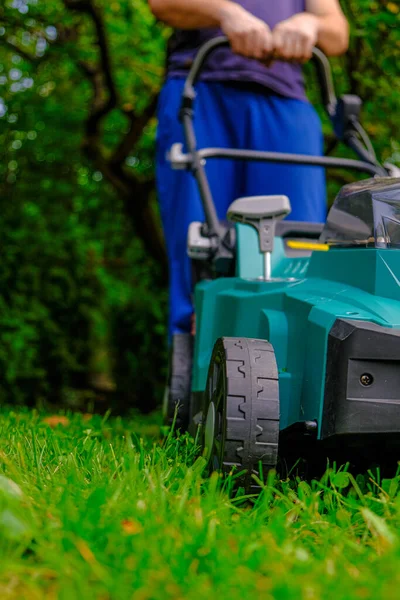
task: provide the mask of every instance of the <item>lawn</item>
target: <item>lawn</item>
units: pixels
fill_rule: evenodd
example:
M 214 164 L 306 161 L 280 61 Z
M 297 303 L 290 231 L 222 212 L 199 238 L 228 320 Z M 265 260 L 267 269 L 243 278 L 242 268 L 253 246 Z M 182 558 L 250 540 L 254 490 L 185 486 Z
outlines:
M 0 599 L 129 599 L 136 600 L 195 599 L 246 600 L 251 597 L 265 599 L 396 599 L 400 597 L 400 512 L 399 477 L 389 481 L 379 481 L 379 475 L 353 478 L 342 469 L 332 469 L 319 481 L 280 480 L 271 476 L 259 498 L 244 498 L 232 492 L 232 478 L 222 481 L 216 474 L 206 479 L 202 459 L 196 459 L 194 443 L 190 438 L 162 437 L 156 417 L 145 420 L 137 418 L 126 420 L 76 415 L 48 421 L 36 412 L 3 410 L 0 415 Z

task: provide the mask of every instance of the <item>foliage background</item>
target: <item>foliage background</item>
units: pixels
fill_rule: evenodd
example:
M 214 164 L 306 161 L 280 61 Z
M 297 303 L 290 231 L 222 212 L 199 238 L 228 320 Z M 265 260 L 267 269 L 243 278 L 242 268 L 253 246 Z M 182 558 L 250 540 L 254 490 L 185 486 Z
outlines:
M 166 365 L 166 269 L 153 183 L 154 170 L 153 155 L 156 97 L 162 83 L 167 31 L 154 21 L 144 0 L 6 0 L 0 7 L 0 372 L 0 401 L 37 403 L 47 401 L 72 405 L 112 405 L 119 410 L 133 406 L 150 411 L 161 397 Z M 364 99 L 363 121 L 374 142 L 380 158 L 400 162 L 400 8 L 397 2 L 352 0 L 341 3 L 352 25 L 351 49 L 346 57 L 332 61 L 339 92 L 359 93 Z M 331 174 L 330 197 L 345 179 L 344 173 Z M 316 91 L 311 82 L 310 93 L 314 100 Z

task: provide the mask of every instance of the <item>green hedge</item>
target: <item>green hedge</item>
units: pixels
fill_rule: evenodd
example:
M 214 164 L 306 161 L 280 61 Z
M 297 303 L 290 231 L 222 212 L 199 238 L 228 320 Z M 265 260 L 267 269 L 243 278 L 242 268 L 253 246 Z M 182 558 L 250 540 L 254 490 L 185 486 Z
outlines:
M 93 90 L 81 65 L 94 65 L 98 56 L 94 26 L 88 16 L 69 9 L 73 1 L 45 0 L 18 2 L 7 0 L 0 7 L 0 392 L 0 400 L 10 402 L 52 401 L 85 404 L 98 401 L 122 409 L 133 405 L 149 411 L 161 397 L 166 368 L 166 293 L 162 269 L 152 261 L 135 235 L 135 225 L 127 219 L 121 196 L 101 172 L 101 168 L 80 151 Z M 399 160 L 400 116 L 398 101 L 400 85 L 400 13 L 398 2 L 351 0 L 342 4 L 352 24 L 352 43 L 348 56 L 332 61 L 338 90 L 361 94 L 365 101 L 363 119 L 381 157 Z M 106 158 L 127 131 L 128 123 L 123 113 L 133 107 L 142 110 L 162 82 L 166 33 L 155 23 L 144 0 L 110 2 L 99 0 L 95 5 L 104 19 L 106 36 L 109 42 L 110 62 L 122 108 L 110 111 L 102 131 L 102 153 Z M 153 175 L 153 156 L 155 119 L 145 126 L 141 143 L 130 152 L 124 167 L 140 181 Z M 91 383 L 95 375 L 101 375 L 111 391 L 97 392 Z M 342 172 L 331 174 L 331 198 L 344 179 Z M 312 99 L 317 91 L 311 86 Z

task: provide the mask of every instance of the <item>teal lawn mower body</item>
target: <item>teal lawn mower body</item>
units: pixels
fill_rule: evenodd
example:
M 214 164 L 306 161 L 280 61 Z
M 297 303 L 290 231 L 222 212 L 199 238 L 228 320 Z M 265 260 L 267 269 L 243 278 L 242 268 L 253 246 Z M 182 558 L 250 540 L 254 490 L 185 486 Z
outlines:
M 286 257 L 283 238 L 276 238 L 272 261 L 272 281 L 262 281 L 262 264 L 257 242 L 252 230 L 239 224 L 238 239 L 238 276 L 200 282 L 196 289 L 196 311 L 198 327 L 196 336 L 192 388 L 195 393 L 205 391 L 209 366 L 215 341 L 221 337 L 267 339 L 274 348 L 279 376 L 280 414 L 280 428 L 285 429 L 303 421 L 316 423 L 318 438 L 344 433 L 400 432 L 400 282 L 395 273 L 400 273 L 400 250 L 362 249 L 331 249 L 327 252 L 315 251 L 307 258 Z M 348 337 L 360 334 L 363 340 L 355 355 L 345 359 L 353 362 L 351 382 L 327 380 L 327 368 L 339 369 L 343 354 L 333 347 L 332 340 L 345 344 Z M 325 398 L 332 393 L 336 411 L 348 409 L 353 416 L 342 423 L 340 430 L 324 422 Z M 398 348 L 394 356 L 388 346 L 386 357 L 384 351 L 389 336 L 396 337 Z M 374 381 L 362 383 L 361 376 L 369 373 Z M 386 404 L 387 408 L 378 414 L 376 403 Z M 378 381 L 380 370 L 384 381 Z M 398 192 L 400 202 L 400 182 Z
M 186 135 L 186 155 L 180 145 L 171 148 L 170 157 L 173 168 L 190 168 L 198 182 L 207 220 L 206 224 L 193 224 L 189 231 L 188 250 L 199 275 L 195 289 L 196 332 L 190 370 L 178 360 L 172 378 L 180 382 L 169 405 L 180 404 L 186 417 L 181 424 L 195 433 L 199 427 L 202 451 L 212 468 L 229 472 L 235 469 L 241 473 L 240 482 L 248 490 L 252 490 L 257 479 L 276 466 L 283 444 L 289 439 L 294 455 L 303 438 L 321 442 L 327 446 L 368 447 L 400 441 L 400 179 L 395 178 L 389 166 L 380 167 L 367 137 L 358 120 L 360 101 L 354 97 L 345 97 L 338 101 L 335 96 L 328 61 L 320 52 L 315 51 L 324 102 L 338 137 L 356 152 L 360 160 L 351 160 L 220 149 L 197 149 L 193 125 L 194 84 L 209 53 L 227 41 L 217 38 L 200 50 L 186 83 L 181 115 Z M 228 219 L 236 225 L 228 226 L 218 222 L 204 168 L 205 160 L 219 157 L 344 167 L 367 172 L 374 177 L 344 187 L 335 201 L 324 227 L 281 220 L 291 211 L 286 197 L 239 198 L 228 210 Z

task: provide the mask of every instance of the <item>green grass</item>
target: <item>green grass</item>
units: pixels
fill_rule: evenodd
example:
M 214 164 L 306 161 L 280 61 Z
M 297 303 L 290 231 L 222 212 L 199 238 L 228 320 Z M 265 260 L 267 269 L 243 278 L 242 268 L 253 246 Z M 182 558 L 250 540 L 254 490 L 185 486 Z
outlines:
M 251 500 L 232 494 L 232 480 L 222 481 L 215 473 L 210 479 L 204 476 L 202 459 L 196 459 L 193 441 L 188 438 L 161 440 L 157 423 L 94 418 L 85 421 L 81 416 L 71 416 L 69 424 L 51 429 L 38 413 L 2 411 L 0 420 L 0 599 L 130 599 L 134 600 L 199 599 L 241 600 L 250 598 L 275 599 L 400 599 L 400 497 L 398 493 L 400 477 L 382 482 L 367 475 L 355 480 L 343 470 L 328 472 L 321 481 L 303 482 L 270 480 L 259 498 Z

